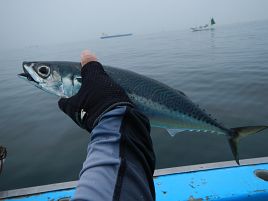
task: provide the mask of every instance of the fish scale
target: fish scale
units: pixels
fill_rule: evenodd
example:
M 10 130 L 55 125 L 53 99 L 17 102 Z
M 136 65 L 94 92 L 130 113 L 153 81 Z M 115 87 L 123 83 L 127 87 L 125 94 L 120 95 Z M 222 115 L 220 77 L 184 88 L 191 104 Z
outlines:
M 121 69 L 119 70 L 115 68 L 106 66 L 104 68 L 111 78 L 126 90 L 127 92 L 130 91 L 134 92 L 135 94 L 142 97 L 146 97 L 152 101 L 168 107 L 169 109 L 191 117 L 194 119 L 199 120 L 203 123 L 209 124 L 206 130 L 211 130 L 220 134 L 226 133 L 226 129 L 222 126 L 216 122 L 193 103 L 181 92 L 180 93 L 176 90 L 155 80 L 148 78 L 145 79 L 140 75 L 130 71 Z M 193 125 L 187 129 L 190 130 L 195 130 L 195 126 Z M 144 103 L 137 102 L 139 105 Z M 189 122 L 188 126 L 192 125 Z

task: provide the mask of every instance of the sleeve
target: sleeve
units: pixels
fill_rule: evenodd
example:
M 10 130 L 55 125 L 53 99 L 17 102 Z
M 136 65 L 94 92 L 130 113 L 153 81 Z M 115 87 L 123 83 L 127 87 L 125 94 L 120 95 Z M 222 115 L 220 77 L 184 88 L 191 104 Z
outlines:
M 150 125 L 148 119 L 134 108 L 123 106 L 117 106 L 117 107 L 103 115 L 98 124 L 92 131 L 91 136 L 91 140 L 88 146 L 87 157 L 80 173 L 80 177 L 73 200 L 86 201 L 133 201 L 131 200 L 148 201 L 155 200 L 155 193 L 153 179 L 153 175 L 155 167 L 155 157 L 152 143 L 150 135 Z

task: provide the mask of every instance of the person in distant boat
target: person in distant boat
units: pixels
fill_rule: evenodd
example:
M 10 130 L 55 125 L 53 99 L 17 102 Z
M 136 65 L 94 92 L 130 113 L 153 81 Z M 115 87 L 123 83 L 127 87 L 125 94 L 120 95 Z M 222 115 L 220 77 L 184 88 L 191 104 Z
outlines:
M 7 151 L 6 148 L 0 145 L 0 175 L 3 169 L 3 167 L 4 161 L 7 155 Z
M 86 50 L 81 53 L 81 67 L 82 85 L 78 93 L 70 98 L 61 98 L 58 103 L 60 109 L 70 117 L 77 125 L 91 133 L 91 140 L 88 146 L 87 152 L 87 156 L 80 173 L 80 177 L 73 200 L 79 200 L 102 201 L 115 200 L 119 201 L 146 200 L 146 201 L 155 200 L 155 192 L 153 180 L 153 175 L 155 168 L 155 156 L 150 135 L 150 126 L 148 118 L 138 111 L 135 106 L 128 97 L 124 90 L 107 75 L 102 66 L 97 60 L 95 55 Z

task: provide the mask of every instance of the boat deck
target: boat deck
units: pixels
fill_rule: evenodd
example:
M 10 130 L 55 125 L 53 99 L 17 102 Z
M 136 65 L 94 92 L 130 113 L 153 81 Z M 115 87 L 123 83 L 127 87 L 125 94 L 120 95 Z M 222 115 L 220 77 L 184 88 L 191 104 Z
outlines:
M 208 200 L 233 201 L 239 200 L 252 201 L 268 201 L 268 157 L 258 158 L 241 160 L 241 166 L 237 166 L 234 161 L 221 162 L 172 168 L 156 170 L 154 179 L 156 194 L 156 201 L 162 201 L 166 200 L 171 201 L 204 201 Z M 36 200 L 41 201 L 66 201 L 70 200 L 74 193 L 77 181 L 68 182 L 35 187 L 0 192 L 0 200 L 13 201 L 32 201 Z

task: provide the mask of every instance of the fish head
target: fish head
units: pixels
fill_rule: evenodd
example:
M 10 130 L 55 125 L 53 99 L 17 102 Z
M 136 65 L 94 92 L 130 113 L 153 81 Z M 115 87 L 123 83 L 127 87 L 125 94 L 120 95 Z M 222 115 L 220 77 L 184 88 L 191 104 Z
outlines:
M 79 68 L 75 68 L 74 66 L 69 64 L 69 66 L 67 62 L 23 62 L 23 69 L 24 73 L 18 74 L 19 77 L 25 80 L 35 86 L 45 91 L 56 95 L 62 97 L 69 97 L 77 93 L 81 85 L 81 79 L 80 72 Z

